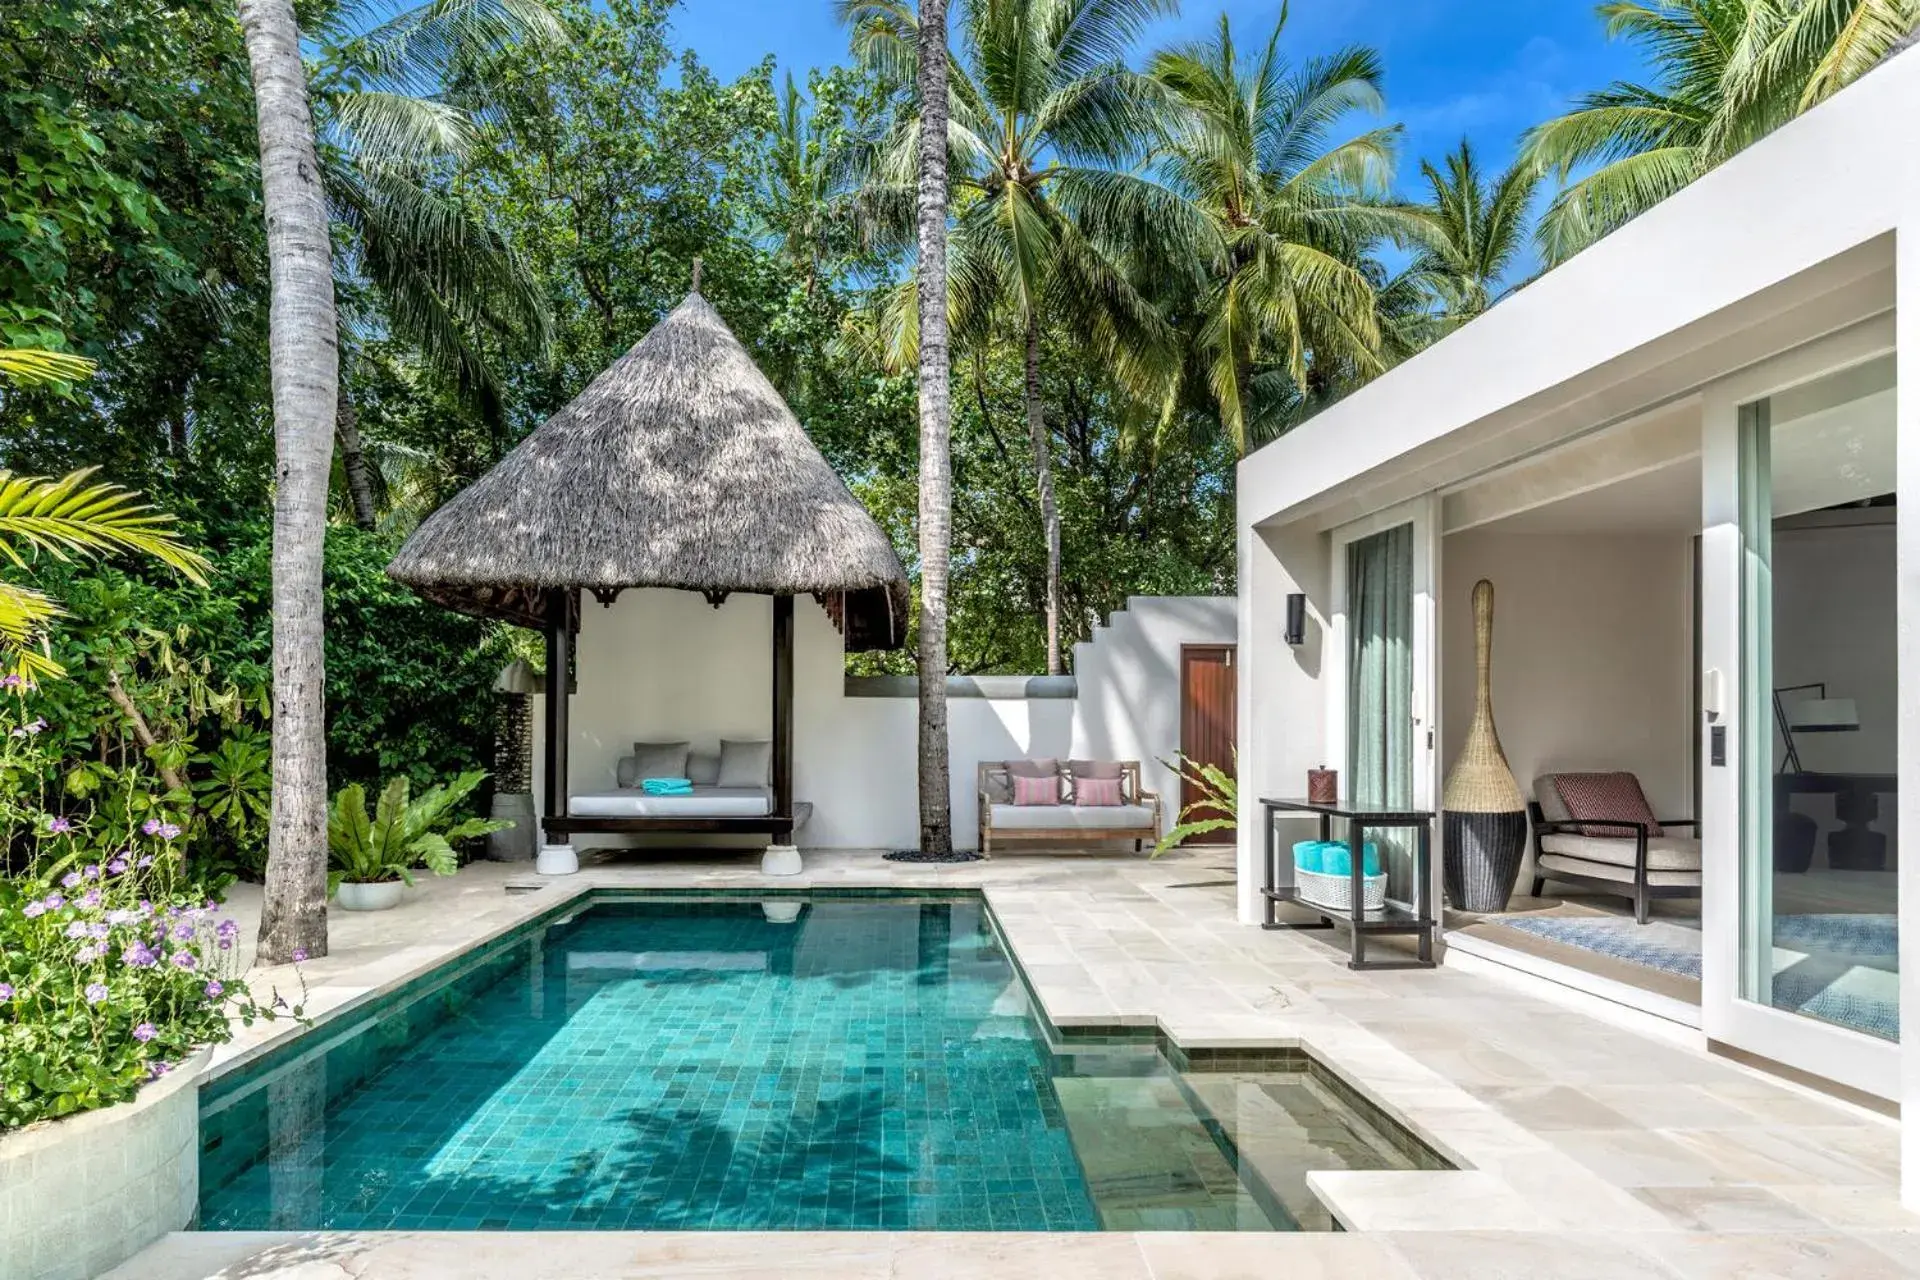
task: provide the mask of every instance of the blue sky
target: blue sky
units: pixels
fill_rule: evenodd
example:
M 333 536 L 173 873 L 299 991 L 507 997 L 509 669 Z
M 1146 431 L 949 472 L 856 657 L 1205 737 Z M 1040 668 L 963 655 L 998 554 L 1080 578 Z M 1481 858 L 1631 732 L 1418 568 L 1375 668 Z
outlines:
M 1587 0 L 1293 0 L 1285 46 L 1296 60 L 1355 42 L 1375 46 L 1385 58 L 1389 117 L 1407 125 L 1401 168 L 1402 185 L 1416 177 L 1419 158 L 1439 156 L 1466 135 L 1490 164 L 1504 164 L 1524 128 L 1561 110 L 1578 94 L 1641 70 L 1630 48 L 1609 40 Z M 732 79 L 770 53 L 801 79 L 808 68 L 845 60 L 846 37 L 833 20 L 831 0 L 683 0 L 673 19 L 678 45 L 693 48 L 717 74 Z M 1160 23 L 1142 49 L 1210 33 L 1224 7 L 1244 48 L 1265 39 L 1280 11 L 1278 0 L 1185 0 L 1181 17 Z

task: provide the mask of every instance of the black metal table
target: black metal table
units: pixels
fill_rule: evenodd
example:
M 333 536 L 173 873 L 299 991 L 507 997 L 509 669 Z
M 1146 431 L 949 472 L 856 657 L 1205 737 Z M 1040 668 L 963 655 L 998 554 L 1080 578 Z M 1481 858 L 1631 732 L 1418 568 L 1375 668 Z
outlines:
M 1319 929 L 1342 925 L 1350 930 L 1350 969 L 1434 968 L 1434 918 L 1432 898 L 1432 812 L 1385 806 L 1344 803 L 1318 804 L 1302 799 L 1262 799 L 1264 856 L 1265 929 Z M 1320 818 L 1320 840 L 1330 840 L 1334 818 L 1346 820 L 1351 857 L 1351 907 L 1344 913 L 1302 899 L 1293 883 L 1279 884 L 1279 849 L 1274 819 L 1283 813 L 1315 814 Z M 1383 829 L 1413 829 L 1417 834 L 1414 856 L 1414 902 L 1402 903 L 1389 899 L 1383 910 L 1365 911 L 1363 891 L 1365 832 Z M 1415 936 L 1418 959 L 1367 960 L 1366 939 L 1379 934 Z M 1290 902 L 1318 914 L 1317 922 L 1285 922 L 1276 919 L 1276 905 Z M 1292 880 L 1290 860 L 1287 880 Z

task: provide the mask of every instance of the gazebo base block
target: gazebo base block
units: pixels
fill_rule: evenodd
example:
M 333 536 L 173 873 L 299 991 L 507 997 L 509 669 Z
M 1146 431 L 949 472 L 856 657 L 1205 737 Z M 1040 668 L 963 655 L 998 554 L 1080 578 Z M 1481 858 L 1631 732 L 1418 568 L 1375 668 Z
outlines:
M 790 876 L 802 874 L 804 867 L 799 849 L 793 845 L 776 843 L 769 846 L 763 855 L 761 869 L 763 874 L 771 876 Z
M 556 876 L 574 874 L 580 869 L 577 854 L 570 844 L 546 844 L 540 848 L 536 861 L 536 869 L 539 874 Z

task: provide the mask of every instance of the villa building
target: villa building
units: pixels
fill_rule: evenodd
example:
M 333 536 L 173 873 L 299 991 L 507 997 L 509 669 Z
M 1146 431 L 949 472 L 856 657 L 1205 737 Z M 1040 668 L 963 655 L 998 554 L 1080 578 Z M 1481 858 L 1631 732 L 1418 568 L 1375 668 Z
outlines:
M 1910 139 L 1920 108 L 1920 56 L 1899 57 L 1239 466 L 1239 916 L 1262 921 L 1263 796 L 1300 796 L 1310 767 L 1338 767 L 1348 800 L 1438 810 L 1476 705 L 1474 587 L 1493 584 L 1491 707 L 1519 794 L 1551 809 L 1561 774 L 1634 775 L 1658 820 L 1678 820 L 1641 847 L 1622 831 L 1535 832 L 1505 911 L 1446 914 L 1446 961 L 1507 970 L 1679 1024 L 1706 1046 L 1889 1111 L 1904 1106 L 1905 1202 L 1920 1206 L 1920 1055 L 1902 1053 L 1901 1024 L 1920 1026 L 1920 990 L 1899 978 L 1919 966 L 1920 860 L 1900 857 L 1903 828 L 1920 829 L 1920 522 L 1901 518 L 1902 497 L 1920 490 L 1920 409 L 1897 389 L 1920 381 L 1920 163 Z

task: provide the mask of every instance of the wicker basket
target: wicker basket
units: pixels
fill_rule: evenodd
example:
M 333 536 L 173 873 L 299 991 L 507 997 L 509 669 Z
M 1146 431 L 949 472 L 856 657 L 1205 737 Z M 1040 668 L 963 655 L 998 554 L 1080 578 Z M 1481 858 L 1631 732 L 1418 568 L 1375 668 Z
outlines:
M 1298 900 L 1306 904 L 1334 911 L 1347 912 L 1351 910 L 1351 875 L 1318 873 L 1295 867 Z M 1376 911 L 1385 908 L 1388 876 L 1384 874 L 1363 876 L 1363 910 Z

